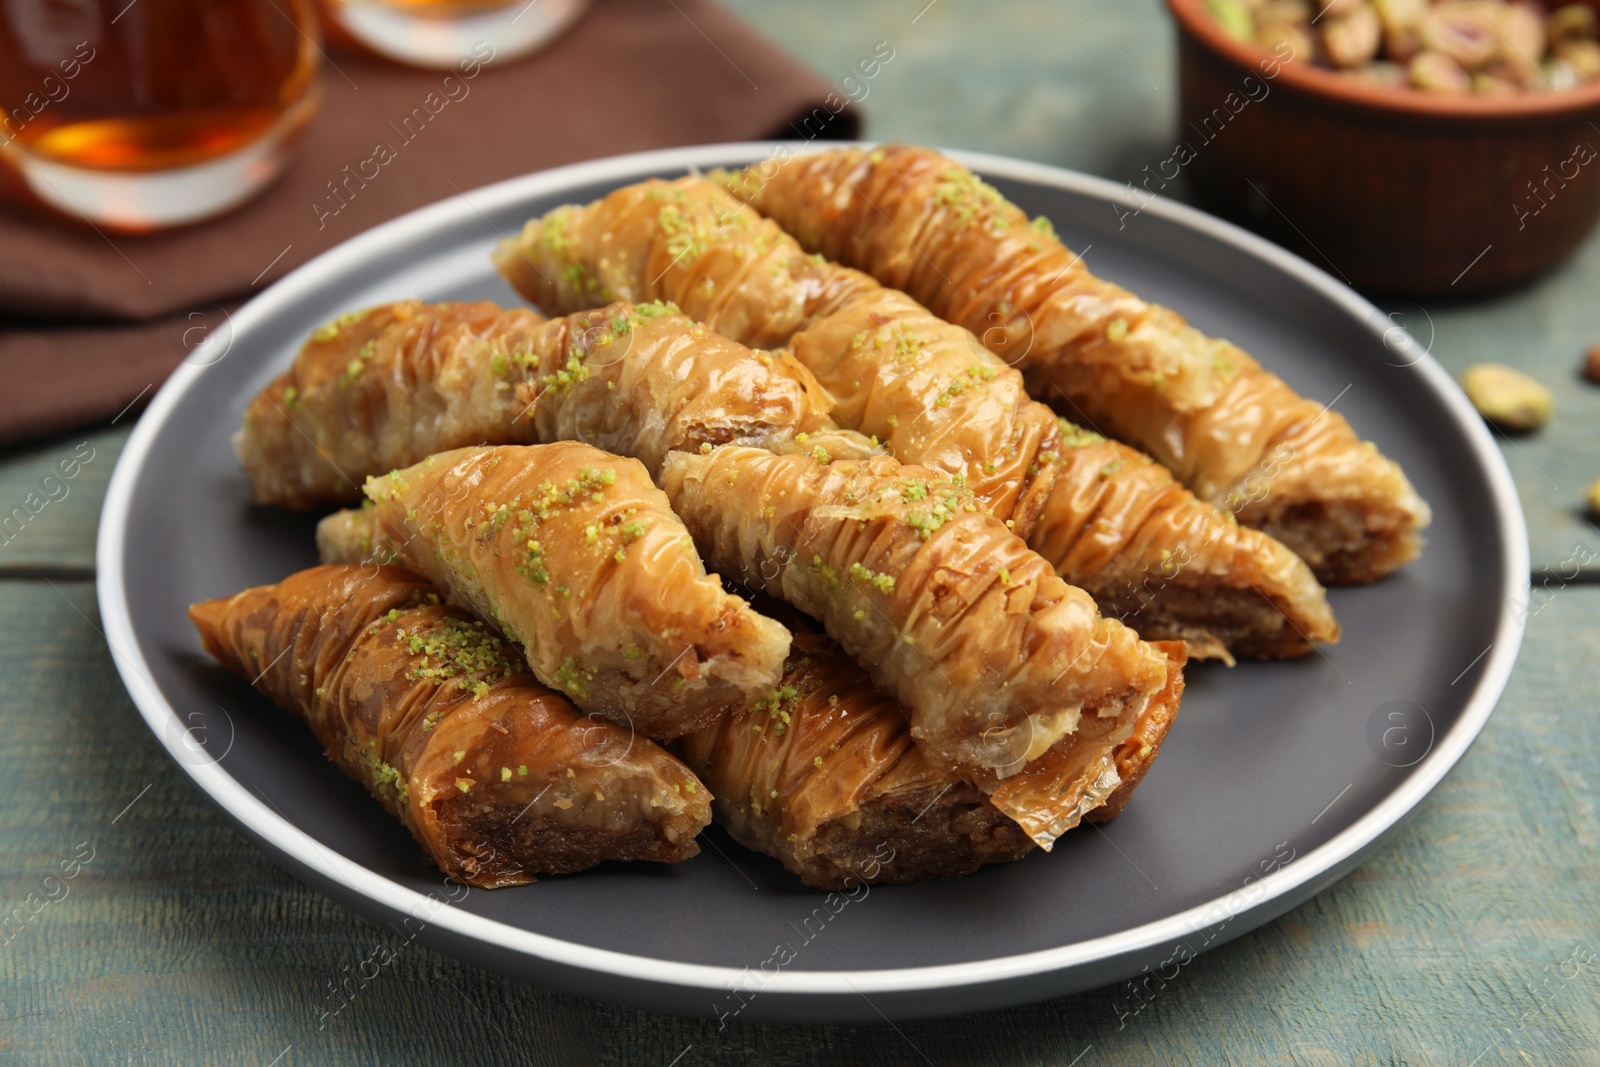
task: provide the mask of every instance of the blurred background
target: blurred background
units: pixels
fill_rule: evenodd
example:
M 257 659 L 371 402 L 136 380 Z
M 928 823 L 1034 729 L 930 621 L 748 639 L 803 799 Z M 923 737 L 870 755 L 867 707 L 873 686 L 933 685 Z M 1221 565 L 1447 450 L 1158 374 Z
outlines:
M 130 426 L 173 366 L 213 358 L 206 345 L 240 303 L 317 254 L 413 208 L 548 166 L 668 145 L 780 137 L 894 140 L 1017 156 L 1110 179 L 1139 204 L 1149 177 L 1252 64 L 1213 5 L 1152 0 L 602 0 L 502 6 L 468 3 L 454 26 L 416 21 L 415 4 L 280 0 L 185 7 L 151 0 L 0 0 L 0 177 L 0 512 L 27 501 L 28 521 L 0 536 L 0 906 L 11 908 L 80 837 L 93 847 L 70 904 L 48 909 L 0 948 L 0 1063 L 976 1063 L 1592 1064 L 1600 1061 L 1600 976 L 1550 979 L 1600 948 L 1600 908 L 1550 907 L 1550 879 L 1597 880 L 1593 682 L 1600 659 L 1600 545 L 1588 496 L 1600 472 L 1600 391 L 1584 379 L 1585 354 L 1600 345 L 1600 172 L 1579 147 L 1600 148 L 1596 84 L 1573 87 L 1573 107 L 1503 98 L 1422 104 L 1418 116 L 1327 86 L 1267 77 L 1285 110 L 1243 108 L 1199 169 L 1183 166 L 1156 191 L 1250 223 L 1370 295 L 1455 375 L 1492 363 L 1524 373 L 1545 390 L 1543 418 L 1495 430 L 1528 512 L 1538 598 L 1512 688 L 1478 746 L 1410 823 L 1355 874 L 1284 918 L 1199 958 L 1134 1021 L 1121 987 L 990 1015 L 893 1027 L 728 1026 L 615 1008 L 541 991 L 414 946 L 333 1025 L 319 1025 L 317 1005 L 380 933 L 274 867 L 174 770 L 129 703 L 95 624 L 93 542 L 104 489 Z M 115 25 L 137 19 L 154 50 L 127 49 Z M 150 153 L 113 167 L 107 143 Z M 205 121 L 150 120 L 194 105 Z M 1253 174 L 1273 210 L 1239 192 Z M 1190 10 L 1182 48 L 1173 9 Z M 1274 142 L 1274 119 L 1302 138 Z M 249 105 L 222 115 L 217 94 Z M 1193 29 L 1196 10 L 1224 31 Z

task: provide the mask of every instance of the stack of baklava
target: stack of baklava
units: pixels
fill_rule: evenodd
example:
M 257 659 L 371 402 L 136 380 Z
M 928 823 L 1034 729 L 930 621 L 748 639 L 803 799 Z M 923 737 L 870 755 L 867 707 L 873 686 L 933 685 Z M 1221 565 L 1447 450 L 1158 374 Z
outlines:
M 931 150 L 892 146 L 769 160 L 740 172 L 647 181 L 535 219 L 494 253 L 499 271 L 539 310 L 405 301 L 352 313 L 319 329 L 250 407 L 235 443 L 259 503 L 330 510 L 317 532 L 324 565 L 190 610 L 208 650 L 313 730 L 332 760 L 405 823 L 448 875 L 477 886 L 498 887 L 613 860 L 683 861 L 714 814 L 738 842 L 777 858 L 808 885 L 830 888 L 958 875 L 1050 845 L 1079 822 L 1116 815 L 1153 761 L 1178 708 L 1186 660 L 1297 657 L 1340 633 L 1320 584 L 1373 582 L 1417 555 L 1429 512 L 1401 472 L 1330 409 L 1297 395 L 1243 351 L 1089 273 L 1040 218 L 1032 220 L 967 169 Z

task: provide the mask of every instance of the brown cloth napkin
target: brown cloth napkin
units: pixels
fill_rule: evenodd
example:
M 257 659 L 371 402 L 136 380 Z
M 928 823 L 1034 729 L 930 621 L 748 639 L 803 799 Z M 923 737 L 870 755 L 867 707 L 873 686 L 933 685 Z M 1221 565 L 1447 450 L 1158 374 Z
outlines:
M 841 97 L 803 126 L 831 89 L 710 0 L 600 0 L 576 26 L 538 55 L 491 62 L 470 80 L 456 79 L 449 100 L 408 143 L 395 129 L 432 92 L 442 100 L 445 71 L 420 71 L 330 49 L 321 76 L 324 101 L 286 173 L 259 198 L 229 216 L 181 230 L 146 236 L 103 235 L 87 227 L 5 206 L 0 216 L 0 446 L 106 420 L 145 399 L 231 306 L 322 251 L 396 215 L 487 183 L 566 163 L 674 145 L 782 137 L 854 138 L 860 121 L 848 107 L 817 128 Z M 395 157 L 341 205 L 328 188 L 370 157 L 379 141 L 394 146 Z

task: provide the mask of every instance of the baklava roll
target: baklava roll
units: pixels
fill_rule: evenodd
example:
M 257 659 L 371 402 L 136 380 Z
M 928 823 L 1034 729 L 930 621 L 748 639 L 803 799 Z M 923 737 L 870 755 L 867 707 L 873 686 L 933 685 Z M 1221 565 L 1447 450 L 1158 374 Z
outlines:
M 250 404 L 234 442 L 257 502 L 304 510 L 359 499 L 365 477 L 409 465 L 434 452 L 475 444 L 532 443 L 533 427 L 515 420 L 520 409 L 507 377 L 544 319 L 527 309 L 505 310 L 487 302 L 430 305 L 408 299 L 346 315 L 316 330 L 302 347 L 290 369 L 267 386 Z
M 872 150 L 844 148 L 753 167 L 729 179 L 729 189 L 793 234 L 805 248 L 870 273 L 980 337 L 998 355 L 1021 368 L 1034 395 L 1064 408 L 1066 416 L 1151 453 L 1202 499 L 1234 512 L 1241 523 L 1263 529 L 1298 553 L 1324 582 L 1357 583 L 1378 579 L 1418 555 L 1430 512 L 1398 467 L 1358 437 L 1341 414 L 1298 394 L 1236 346 L 1200 333 L 1178 315 L 1095 276 L 1056 237 L 1045 219 L 1033 221 L 965 167 L 930 149 L 894 146 Z
M 1064 577 L 1088 591 L 1105 613 L 1126 623 L 1148 640 L 1183 640 L 1191 658 L 1292 658 L 1309 652 L 1316 644 L 1337 642 L 1341 631 L 1325 593 L 1307 564 L 1286 546 L 1263 531 L 1239 525 L 1231 515 L 1199 499 L 1149 456 L 1061 419 L 1037 462 L 1050 473 L 1027 537 L 1028 546 L 1052 562 Z
M 427 581 L 399 567 L 323 566 L 296 573 L 280 583 L 193 605 L 189 613 L 208 652 L 286 711 L 307 722 L 333 763 L 360 783 L 406 826 L 447 875 L 466 884 L 488 888 L 527 883 L 537 874 L 575 872 L 607 860 L 681 861 L 697 854 L 696 834 L 710 821 L 709 797 L 692 772 L 658 746 L 619 727 L 581 715 L 565 698 L 537 683 L 516 651 L 459 608 L 445 605 Z
M 563 206 L 527 223 L 518 237 L 501 242 L 492 256 L 501 274 L 520 294 L 552 314 L 564 314 L 613 302 L 674 301 L 690 317 L 751 348 L 774 348 L 858 291 L 879 285 L 861 272 L 846 271 L 804 252 L 777 226 L 710 183 L 693 177 L 670 182 L 654 179 L 622 188 L 591 204 Z
M 378 528 L 402 563 L 428 577 L 520 645 L 535 676 L 584 708 L 658 739 L 670 739 L 711 724 L 728 704 L 770 689 L 780 676 L 790 637 L 785 627 L 759 614 L 707 574 L 690 536 L 640 463 L 572 441 L 543 445 L 459 449 L 367 482 Z
M 947 475 L 887 458 L 823 463 L 804 455 L 780 456 L 750 447 L 724 446 L 704 454 L 672 453 L 663 472 L 667 495 L 706 556 L 725 577 L 776 596 L 815 617 L 882 689 L 906 707 L 917 743 L 932 762 L 982 786 L 1012 777 L 1090 718 L 1133 715 L 1168 682 L 1168 659 L 1120 623 L 1101 617 L 1089 595 L 1067 583 Z
M 535 337 L 526 365 L 531 370 L 515 382 L 515 390 L 541 441 L 577 440 L 640 460 L 654 475 L 669 452 L 737 442 L 779 451 L 824 451 L 862 458 L 878 450 L 863 439 L 840 433 L 829 413 L 832 400 L 809 372 L 786 353 L 753 352 L 683 315 L 675 305 L 618 303 L 553 320 Z
M 547 322 L 526 310 L 500 309 L 491 304 L 431 305 L 405 301 L 368 310 L 319 330 L 300 352 L 293 366 L 255 399 L 235 440 L 258 501 L 303 508 L 346 502 L 366 478 L 416 463 L 436 452 L 478 444 L 522 444 L 574 439 L 642 459 L 654 473 L 668 450 L 734 442 L 781 450 L 813 450 L 820 444 L 833 454 L 862 457 L 879 450 L 868 441 L 841 432 L 828 414 L 832 401 L 806 369 L 784 354 L 750 352 L 664 304 L 619 304 Z
M 674 750 L 711 788 L 718 820 L 740 844 L 778 859 L 806 885 L 822 889 L 848 889 L 860 884 L 903 883 L 969 874 L 984 864 L 1014 860 L 1032 850 L 1032 841 L 975 786 L 933 766 L 913 743 L 907 721 L 897 704 L 872 685 L 863 671 L 824 636 L 797 631 L 781 684 L 763 698 L 736 709 L 712 727 L 678 740 Z

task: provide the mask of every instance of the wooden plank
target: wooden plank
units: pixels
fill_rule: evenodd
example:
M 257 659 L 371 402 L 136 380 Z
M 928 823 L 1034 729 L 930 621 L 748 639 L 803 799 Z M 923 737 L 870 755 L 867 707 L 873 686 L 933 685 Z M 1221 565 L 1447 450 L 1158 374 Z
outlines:
M 1570 576 L 1576 568 L 1600 575 L 1600 535 L 1583 502 L 1588 485 L 1600 478 L 1600 387 L 1580 377 L 1585 350 L 1600 343 L 1600 238 L 1598 232 L 1562 267 L 1525 290 L 1499 298 L 1471 303 L 1422 305 L 1394 302 L 1387 307 L 1457 378 L 1474 363 L 1495 362 L 1518 368 L 1544 383 L 1555 395 L 1555 416 L 1548 426 L 1534 434 L 1511 436 L 1495 430 L 1497 442 L 1516 481 L 1527 517 L 1534 571 Z
M 120 427 L 86 430 L 0 453 L 0 577 L 43 571 L 70 576 L 92 570 L 98 518 L 110 477 L 131 428 L 126 421 Z
M 796 4 L 776 0 L 730 0 L 727 4 L 864 109 L 866 137 L 994 152 L 1122 179 L 1170 155 L 1177 112 L 1173 28 L 1161 0 L 1078 0 L 1072 3 L 983 4 L 953 0 L 918 0 L 870 5 L 841 0 Z M 886 64 L 861 66 L 881 41 L 894 55 Z
M 1573 962 L 1573 952 L 1600 954 L 1600 823 L 1593 783 L 1600 780 L 1600 734 L 1590 682 L 1600 668 L 1600 589 L 1566 589 L 1531 617 L 1525 650 L 1508 695 L 1477 746 L 1415 818 L 1354 875 L 1277 922 L 1186 964 L 1135 1007 L 1127 985 L 983 1016 L 890 1026 L 784 1027 L 680 1019 L 557 996 L 412 946 L 328 1020 L 329 986 L 354 971 L 385 935 L 278 871 L 217 814 L 148 734 L 113 673 L 87 583 L 0 582 L 0 685 L 8 728 L 0 739 L 0 910 L 28 909 L 28 896 L 59 895 L 0 946 L 0 1061 L 35 1064 L 98 1062 L 251 1064 L 368 1063 L 671 1064 L 689 1065 L 923 1063 L 1004 1064 L 1524 1064 L 1592 1064 L 1600 1054 L 1600 972 Z M 63 890 L 44 879 L 93 849 Z

